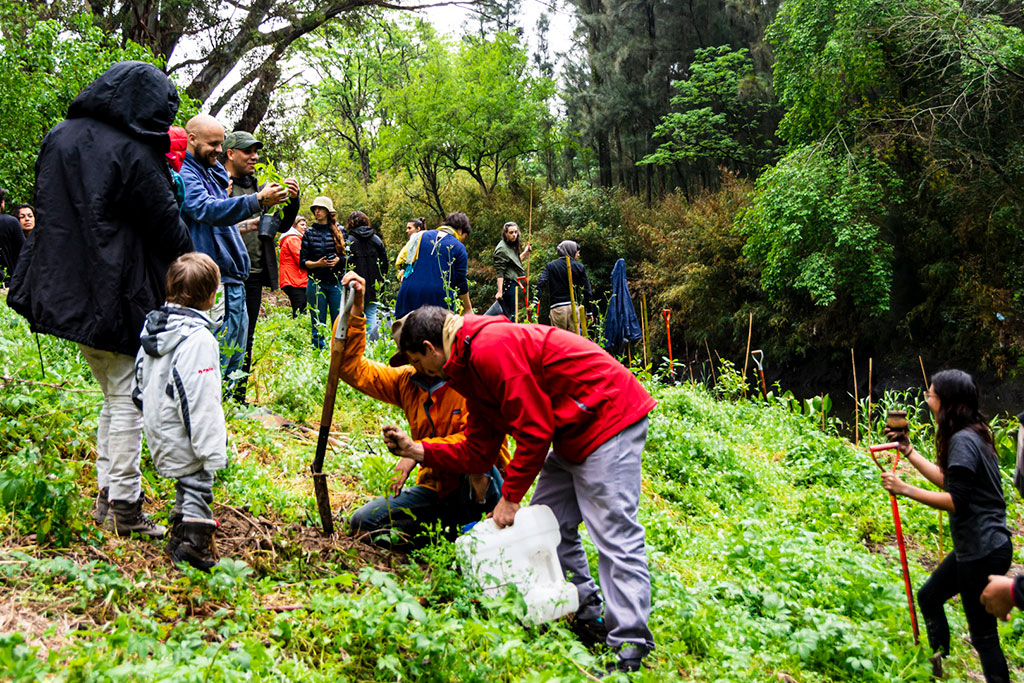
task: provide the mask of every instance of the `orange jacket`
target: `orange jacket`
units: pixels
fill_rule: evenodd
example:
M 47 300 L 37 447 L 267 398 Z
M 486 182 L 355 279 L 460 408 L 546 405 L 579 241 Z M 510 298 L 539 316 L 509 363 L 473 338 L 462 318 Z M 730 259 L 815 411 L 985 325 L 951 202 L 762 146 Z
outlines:
M 342 361 L 340 379 L 364 394 L 376 399 L 402 408 L 408 419 L 411 439 L 425 443 L 457 443 L 465 440 L 464 430 L 467 422 L 466 399 L 440 379 L 418 376 L 411 365 L 395 368 L 363 357 L 366 339 L 365 317 L 349 316 L 349 323 Z M 458 489 L 462 474 L 420 466 L 416 484 L 432 489 L 443 498 Z M 495 465 L 503 472 L 511 457 L 506 440 L 502 444 L 499 457 Z
M 308 272 L 300 268 L 299 257 L 301 242 L 301 236 L 296 229 L 291 229 L 283 235 L 280 241 L 279 270 L 279 287 L 289 286 L 303 288 L 307 286 Z

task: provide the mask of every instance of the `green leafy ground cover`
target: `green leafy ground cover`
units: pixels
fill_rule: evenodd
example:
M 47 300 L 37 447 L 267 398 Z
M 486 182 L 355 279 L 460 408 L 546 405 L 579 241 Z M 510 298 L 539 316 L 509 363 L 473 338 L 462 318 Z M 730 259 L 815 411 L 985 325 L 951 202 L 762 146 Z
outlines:
M 216 493 L 229 557 L 210 575 L 169 567 L 158 544 L 110 538 L 87 520 L 93 490 L 93 434 L 101 398 L 75 345 L 30 334 L 22 318 L 0 305 L 0 676 L 16 680 L 106 681 L 365 680 L 406 681 L 591 680 L 608 656 L 583 649 L 562 623 L 544 629 L 522 625 L 519 597 L 483 598 L 456 570 L 452 545 L 439 541 L 411 558 L 377 552 L 352 539 L 321 540 L 312 528 L 317 518 L 307 470 L 314 442 L 301 425 L 314 426 L 322 399 L 328 359 L 308 347 L 308 320 L 292 321 L 283 307 L 260 322 L 250 397 L 290 421 L 283 425 L 249 409 L 229 408 L 233 464 L 220 475 Z M 640 516 L 646 527 L 653 586 L 652 628 L 658 644 L 649 669 L 633 678 L 657 681 L 929 681 L 926 648 L 912 645 L 888 502 L 869 457 L 837 434 L 818 402 L 729 400 L 701 387 L 653 388 L 660 405 L 652 415 Z M 341 386 L 335 415 L 336 445 L 327 460 L 335 510 L 348 511 L 387 486 L 392 460 L 378 439 L 379 426 L 402 416 Z M 937 560 L 938 517 L 923 506 L 902 504 L 916 587 Z M 948 681 L 977 680 L 978 662 L 969 646 L 961 609 L 948 607 L 955 634 Z M 161 521 L 172 499 L 170 483 L 155 475 L 144 451 L 145 488 Z M 1024 661 L 1024 618 L 1002 626 L 1004 648 L 1019 677 Z M 1009 483 L 1009 452 L 1002 455 L 1011 524 L 1020 529 L 1021 506 Z M 914 424 L 916 443 L 927 443 L 928 425 Z M 389 352 L 383 340 L 370 353 L 382 358 Z

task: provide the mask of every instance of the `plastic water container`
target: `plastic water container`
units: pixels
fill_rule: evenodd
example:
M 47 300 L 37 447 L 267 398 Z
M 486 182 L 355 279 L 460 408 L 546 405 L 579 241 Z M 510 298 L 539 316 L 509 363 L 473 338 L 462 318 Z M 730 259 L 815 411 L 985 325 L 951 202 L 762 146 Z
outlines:
M 466 573 L 479 584 L 485 595 L 495 596 L 503 594 L 509 585 L 515 585 L 524 598 L 527 608 L 526 618 L 534 624 L 552 620 L 575 612 L 578 608 L 578 595 L 576 587 L 565 579 L 558 560 L 556 550 L 560 540 L 559 526 L 551 509 L 544 505 L 531 505 L 520 508 L 512 526 L 499 530 L 493 520 L 488 519 L 475 525 L 470 531 L 457 539 L 456 544 L 460 563 Z

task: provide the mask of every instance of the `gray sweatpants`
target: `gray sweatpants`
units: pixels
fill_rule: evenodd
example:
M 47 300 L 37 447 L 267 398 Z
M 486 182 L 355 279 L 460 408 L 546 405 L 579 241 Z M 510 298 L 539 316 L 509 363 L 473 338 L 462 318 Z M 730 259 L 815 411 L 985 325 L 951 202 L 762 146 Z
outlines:
M 135 358 L 129 355 L 96 349 L 80 343 L 79 347 L 103 393 L 104 398 L 98 422 L 96 470 L 98 489 L 109 488 L 108 499 L 135 503 L 141 494 L 141 478 L 140 459 L 143 424 L 142 415 L 131 399 L 131 388 L 135 367 Z
M 612 648 L 637 646 L 654 648 L 653 637 L 648 625 L 651 595 L 643 528 L 636 517 L 641 489 L 641 457 L 648 430 L 648 421 L 646 417 L 604 442 L 581 463 L 571 463 L 551 452 L 547 455 L 530 504 L 548 505 L 559 522 L 561 537 L 558 553 L 561 566 L 577 587 L 581 606 L 596 596 L 592 614 L 578 614 L 587 619 L 599 617 L 601 589 L 606 601 L 605 622 L 609 630 L 607 645 Z M 579 533 L 582 520 L 599 552 L 600 590 L 591 576 Z
M 201 520 L 212 520 L 213 516 L 210 505 L 213 501 L 212 487 L 214 482 L 214 473 L 206 470 L 200 470 L 194 473 L 178 477 L 175 484 L 175 509 L 181 512 L 186 522 Z

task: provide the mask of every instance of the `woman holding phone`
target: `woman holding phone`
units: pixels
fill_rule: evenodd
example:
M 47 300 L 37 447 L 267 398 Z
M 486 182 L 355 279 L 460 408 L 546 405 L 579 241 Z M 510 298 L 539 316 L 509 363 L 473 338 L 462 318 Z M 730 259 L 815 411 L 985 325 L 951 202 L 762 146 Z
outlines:
M 312 341 L 315 348 L 322 349 L 326 347 L 322 325 L 330 330 L 340 310 L 340 295 L 339 278 L 344 271 L 345 239 L 338 223 L 332 200 L 324 195 L 315 199 L 310 208 L 316 221 L 308 227 L 302 237 L 299 259 L 300 267 L 309 272 L 306 295 L 312 322 Z

